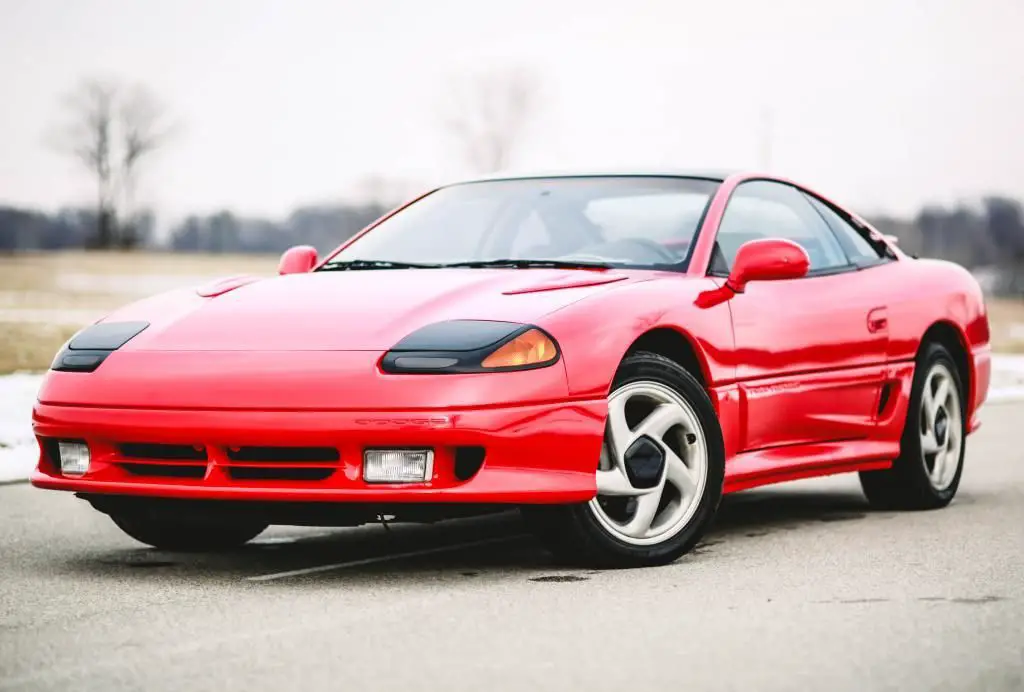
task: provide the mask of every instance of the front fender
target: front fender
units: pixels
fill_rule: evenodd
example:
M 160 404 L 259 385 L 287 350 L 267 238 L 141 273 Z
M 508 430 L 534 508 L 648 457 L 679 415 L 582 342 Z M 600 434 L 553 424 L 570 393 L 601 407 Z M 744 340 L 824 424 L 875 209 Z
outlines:
M 644 334 L 654 329 L 667 328 L 675 330 L 691 343 L 708 386 L 733 380 L 735 376 L 734 339 L 728 301 L 698 306 L 698 296 L 705 292 L 718 290 L 719 284 L 713 278 L 699 279 L 673 274 L 649 281 L 626 284 L 587 298 L 548 315 L 538 323 L 554 336 L 561 346 L 571 396 L 593 397 L 607 394 L 618 365 L 632 344 Z

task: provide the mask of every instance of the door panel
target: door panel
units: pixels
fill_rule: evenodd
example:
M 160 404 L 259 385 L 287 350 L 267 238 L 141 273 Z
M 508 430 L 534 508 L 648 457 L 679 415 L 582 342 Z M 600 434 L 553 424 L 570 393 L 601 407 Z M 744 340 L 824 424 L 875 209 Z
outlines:
M 744 450 L 781 445 L 865 437 L 872 431 L 884 372 L 888 328 L 869 325 L 870 291 L 859 290 L 864 276 L 859 272 L 789 281 L 752 283 L 731 301 L 738 358 L 737 374 L 746 403 L 748 422 Z
M 716 251 L 728 267 L 740 245 L 752 237 L 785 238 L 800 244 L 809 254 L 811 275 L 800 279 L 749 283 L 745 291 L 730 300 L 735 337 L 737 377 L 746 415 L 742 446 L 744 451 L 787 445 L 869 437 L 874 427 L 884 375 L 889 324 L 883 292 L 877 282 L 879 267 L 858 270 L 824 217 L 794 187 L 769 181 L 755 181 L 739 185 L 728 204 L 718 230 Z

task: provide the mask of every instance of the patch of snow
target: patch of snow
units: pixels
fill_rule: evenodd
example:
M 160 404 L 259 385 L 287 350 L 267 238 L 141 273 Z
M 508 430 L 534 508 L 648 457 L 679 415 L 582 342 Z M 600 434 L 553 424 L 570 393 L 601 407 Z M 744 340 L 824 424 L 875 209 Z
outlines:
M 995 403 L 1017 401 L 1024 401 L 1024 355 L 1003 355 L 995 354 L 992 359 L 992 373 L 990 389 L 988 400 Z
M 31 428 L 31 410 L 36 398 L 42 378 L 40 374 L 17 373 L 0 377 L 0 481 L 24 479 L 29 476 L 37 461 L 38 449 Z M 994 355 L 993 360 L 992 383 L 988 399 L 991 403 L 1024 402 L 1024 355 Z
M 38 448 L 32 432 L 31 423 L 31 410 L 36 398 L 42 376 L 36 374 L 17 373 L 0 377 L 0 482 L 27 478 L 35 466 L 38 456 Z
M 986 402 L 990 403 L 1024 402 L 1024 386 L 1011 386 L 1007 387 L 999 387 L 991 389 Z
M 1012 354 L 1002 355 L 1004 354 L 994 354 L 992 357 L 992 363 L 993 371 L 1012 376 L 1024 377 L 1024 355 Z

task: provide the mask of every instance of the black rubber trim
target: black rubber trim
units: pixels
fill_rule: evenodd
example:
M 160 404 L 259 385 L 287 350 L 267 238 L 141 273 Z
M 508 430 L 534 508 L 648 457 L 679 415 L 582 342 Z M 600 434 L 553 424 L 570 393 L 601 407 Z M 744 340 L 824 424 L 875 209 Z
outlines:
M 141 321 L 96 324 L 84 329 L 71 339 L 65 347 L 56 356 L 51 365 L 51 370 L 67 372 L 94 372 L 108 356 L 148 327 L 150 323 Z
M 102 350 L 111 351 L 116 350 L 140 333 L 149 326 L 149 322 L 139 321 L 117 322 L 96 324 L 86 328 L 73 337 L 68 345 L 68 349 L 91 351 Z
M 51 366 L 51 370 L 66 372 L 82 372 L 87 373 L 95 371 L 113 351 L 109 350 L 97 350 L 85 351 L 66 348 L 57 354 Z
M 427 326 L 402 339 L 396 346 L 384 355 L 380 367 L 385 373 L 400 374 L 464 374 L 469 373 L 523 371 L 548 367 L 558 362 L 561 356 L 557 341 L 549 334 L 535 325 L 503 322 L 467 320 L 456 320 Z M 486 357 L 513 339 L 531 330 L 539 331 L 549 338 L 555 347 L 555 357 L 546 362 L 528 365 L 497 368 L 484 368 L 481 364 Z M 440 339 L 443 334 L 449 334 L 453 340 L 447 342 Z
M 391 350 L 396 351 L 476 351 L 505 341 L 512 335 L 524 332 L 524 324 L 501 321 L 468 320 L 453 320 L 433 324 L 423 327 L 401 339 Z

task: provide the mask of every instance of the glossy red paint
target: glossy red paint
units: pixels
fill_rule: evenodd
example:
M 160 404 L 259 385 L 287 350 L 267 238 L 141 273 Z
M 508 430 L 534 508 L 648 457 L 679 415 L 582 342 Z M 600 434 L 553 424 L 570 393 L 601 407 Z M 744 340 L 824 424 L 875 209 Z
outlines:
M 317 251 L 313 246 L 304 245 L 291 248 L 283 254 L 278 268 L 279 274 L 283 275 L 309 272 L 317 265 L 318 257 Z
M 599 453 L 606 406 L 603 400 L 532 404 L 471 409 L 359 411 L 329 410 L 237 410 L 81 407 L 40 404 L 35 409 L 36 434 L 47 437 L 88 439 L 94 463 L 87 479 L 62 478 L 56 465 L 45 453 L 32 483 L 45 488 L 183 498 L 373 502 L 556 503 L 584 501 L 593 495 L 593 457 Z M 288 462 L 277 465 L 289 469 L 325 468 L 334 472 L 325 480 L 237 480 L 231 474 L 234 468 L 274 469 L 274 464 L 230 460 L 229 449 L 252 446 L 331 447 L 338 450 L 341 461 L 329 463 Z M 362 449 L 372 447 L 432 447 L 435 451 L 433 477 L 429 483 L 392 486 L 369 484 L 361 479 Z M 137 475 L 128 471 L 132 464 L 149 467 L 182 463 L 164 460 L 128 458 L 120 452 L 120 444 L 142 442 L 198 446 L 206 451 L 207 459 L 197 462 L 202 474 L 195 479 Z M 454 448 L 475 445 L 486 447 L 485 469 L 464 482 L 455 477 Z
M 108 321 L 146 320 L 151 326 L 114 353 L 93 373 L 50 372 L 32 416 L 39 439 L 85 439 L 96 462 L 85 478 L 64 478 L 44 450 L 31 482 L 40 487 L 96 493 L 194 498 L 379 502 L 564 503 L 592 498 L 610 383 L 621 358 L 634 347 L 656 348 L 695 370 L 718 410 L 726 445 L 726 492 L 808 476 L 885 467 L 898 455 L 916 357 L 923 338 L 941 338 L 960 350 L 971 430 L 988 391 L 990 372 L 989 331 L 982 293 L 970 273 L 950 263 L 911 259 L 890 243 L 894 260 L 856 272 L 806 276 L 807 253 L 775 239 L 743 250 L 739 264 L 751 269 L 727 280 L 708 274 L 715 236 L 732 192 L 744 181 L 773 177 L 747 174 L 725 178 L 707 208 L 686 272 L 626 270 L 450 269 L 312 273 L 308 249 L 285 254 L 279 278 L 232 280 L 197 291 L 175 291 L 115 311 Z M 504 320 L 538 325 L 558 341 L 562 358 L 552 367 L 519 372 L 432 376 L 383 374 L 378 364 L 385 351 L 417 328 L 450 319 Z M 323 480 L 257 480 L 232 477 L 231 449 L 253 446 L 335 448 L 340 460 L 322 463 L 333 473 Z M 366 446 L 432 446 L 438 455 L 432 480 L 424 484 L 385 487 L 362 482 L 360 464 Z M 198 478 L 174 478 L 132 474 L 130 463 L 167 464 L 167 460 L 127 458 L 123 443 L 179 445 L 205 450 Z M 462 481 L 454 473 L 454 448 L 483 445 L 487 454 L 480 472 Z
M 223 294 L 252 282 L 260 280 L 259 276 L 243 275 L 216 280 L 204 286 L 199 287 L 196 291 L 199 296 L 205 298 L 212 298 Z

